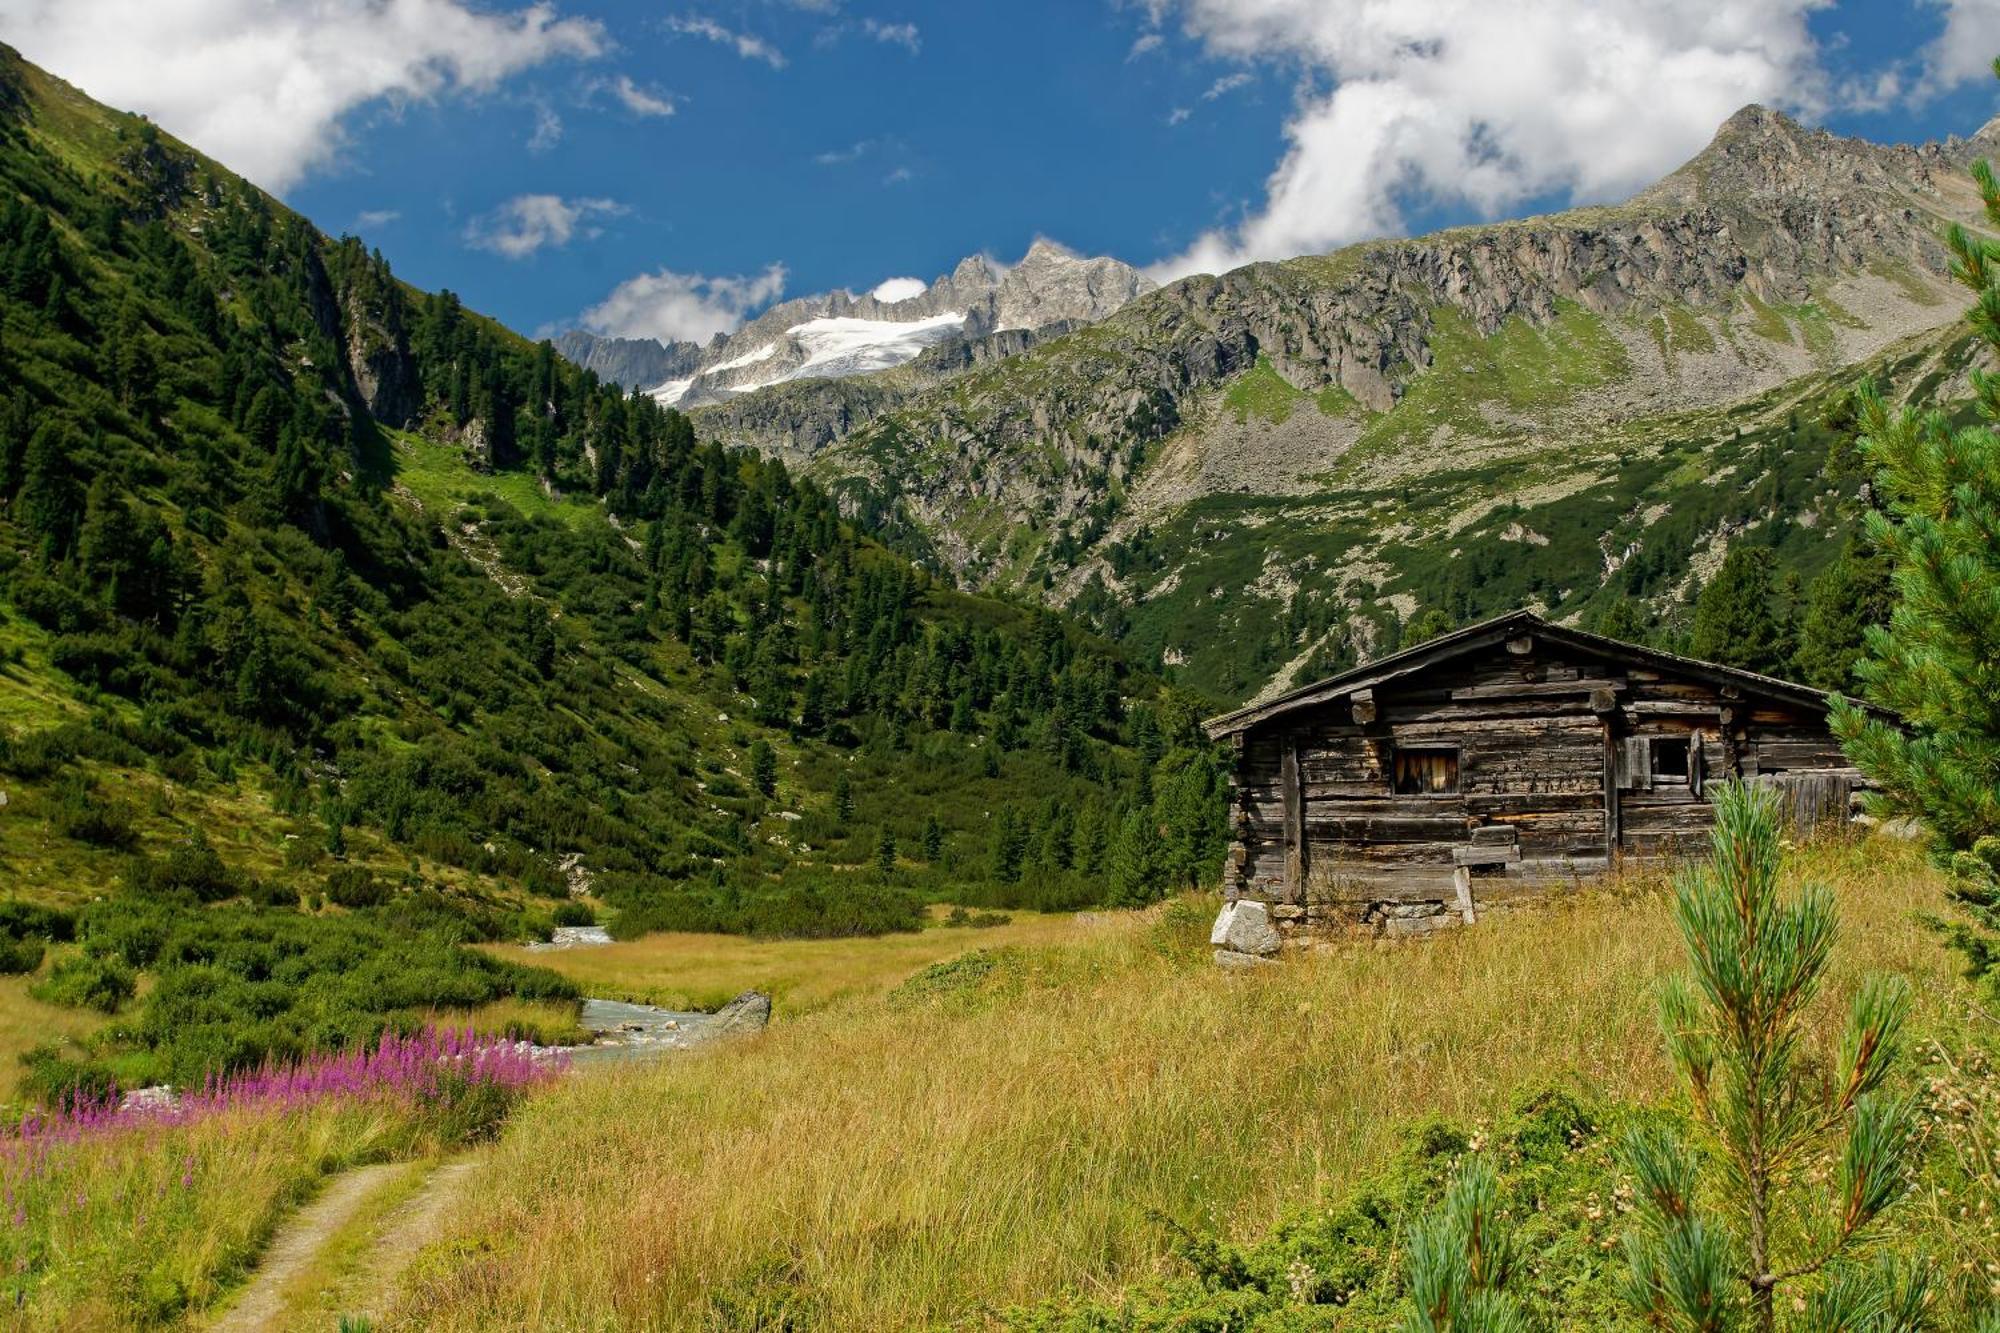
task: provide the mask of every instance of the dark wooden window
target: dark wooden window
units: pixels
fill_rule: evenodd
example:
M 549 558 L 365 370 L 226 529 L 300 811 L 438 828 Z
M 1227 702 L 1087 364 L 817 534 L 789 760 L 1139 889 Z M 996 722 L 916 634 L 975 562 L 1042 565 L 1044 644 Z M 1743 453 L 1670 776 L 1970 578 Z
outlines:
M 1654 785 L 1691 785 L 1690 740 L 1684 737 L 1654 737 L 1650 744 L 1650 772 Z
M 1394 752 L 1393 771 L 1393 791 L 1399 795 L 1425 795 L 1454 794 L 1459 791 L 1459 751 L 1455 748 L 1432 747 L 1428 748 L 1399 748 Z

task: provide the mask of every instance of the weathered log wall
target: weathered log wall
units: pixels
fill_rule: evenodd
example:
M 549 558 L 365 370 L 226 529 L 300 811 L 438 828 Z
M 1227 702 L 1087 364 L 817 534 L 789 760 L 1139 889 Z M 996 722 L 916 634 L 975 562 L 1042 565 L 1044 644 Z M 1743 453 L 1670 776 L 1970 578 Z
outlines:
M 1279 919 L 1293 924 L 1343 913 L 1395 925 L 1411 913 L 1454 919 L 1469 891 L 1481 898 L 1603 870 L 1617 857 L 1672 857 L 1701 849 L 1713 821 L 1706 785 L 1734 774 L 1785 785 L 1788 805 L 1802 822 L 1845 813 L 1855 778 L 1818 712 L 1802 705 L 1744 697 L 1740 688 L 1527 635 L 1430 666 L 1369 689 L 1298 706 L 1237 735 L 1236 838 L 1226 890 L 1280 905 Z M 1397 794 L 1395 787 L 1397 749 L 1455 753 L 1458 779 L 1450 791 Z

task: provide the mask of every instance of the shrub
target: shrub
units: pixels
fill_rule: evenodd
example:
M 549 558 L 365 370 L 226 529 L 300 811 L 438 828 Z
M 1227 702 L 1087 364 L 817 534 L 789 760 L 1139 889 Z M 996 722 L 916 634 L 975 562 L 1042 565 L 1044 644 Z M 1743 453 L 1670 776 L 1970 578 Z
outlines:
M 298 907 L 299 895 L 295 887 L 288 883 L 253 879 L 248 883 L 247 896 L 259 906 L 274 909 L 292 909 Z
M 45 954 L 45 945 L 39 940 L 0 935 L 0 975 L 18 975 L 32 972 L 38 968 Z
M 75 938 L 76 920 L 71 912 L 16 900 L 0 902 L 0 933 L 23 939 L 37 937 L 56 942 L 67 942 Z
M 557 905 L 553 914 L 554 925 L 568 927 L 588 926 L 596 923 L 596 914 L 588 904 L 576 901 L 568 901 Z
M 56 963 L 48 975 L 31 987 L 31 994 L 44 1002 L 80 1008 L 89 1007 L 111 1015 L 136 993 L 136 978 L 133 970 L 115 957 L 85 953 L 70 956 Z
M 243 893 L 245 886 L 241 878 L 229 869 L 203 834 L 197 829 L 163 859 L 145 859 L 134 864 L 127 876 L 128 887 L 143 895 L 163 897 L 185 892 L 204 902 L 220 901 Z
M 116 849 L 128 849 L 137 844 L 132 808 L 123 802 L 103 797 L 84 781 L 73 781 L 65 784 L 58 795 L 52 814 L 52 821 L 57 831 L 65 836 L 91 845 Z
M 42 1044 L 21 1055 L 23 1072 L 20 1082 L 21 1093 L 27 1099 L 51 1106 L 82 1105 L 101 1105 L 113 1095 L 117 1086 L 116 1077 L 108 1067 L 98 1063 L 67 1057 L 54 1045 Z
M 389 886 L 375 877 L 372 872 L 363 867 L 343 866 L 332 871 L 326 878 L 324 891 L 327 899 L 339 906 L 351 909 L 379 906 L 389 901 L 392 891 Z

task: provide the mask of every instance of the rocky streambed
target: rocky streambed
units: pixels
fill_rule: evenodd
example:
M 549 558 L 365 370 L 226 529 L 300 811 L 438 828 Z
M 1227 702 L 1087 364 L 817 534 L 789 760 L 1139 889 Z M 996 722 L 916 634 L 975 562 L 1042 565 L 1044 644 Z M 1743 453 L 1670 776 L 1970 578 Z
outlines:
M 750 990 L 715 1012 L 682 1011 L 601 999 L 584 999 L 579 1024 L 596 1035 L 593 1042 L 587 1045 L 540 1049 L 565 1055 L 575 1065 L 648 1058 L 700 1046 L 719 1039 L 761 1031 L 768 1023 L 772 1009 L 769 996 Z

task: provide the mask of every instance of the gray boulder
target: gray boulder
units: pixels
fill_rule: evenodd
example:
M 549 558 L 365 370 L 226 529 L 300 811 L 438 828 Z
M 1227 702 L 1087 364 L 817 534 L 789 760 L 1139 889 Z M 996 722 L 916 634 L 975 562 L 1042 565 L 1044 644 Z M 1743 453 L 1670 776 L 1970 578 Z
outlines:
M 1281 946 L 1282 939 L 1271 918 L 1267 905 L 1259 901 L 1244 899 L 1225 903 L 1215 922 L 1211 933 L 1210 944 L 1220 949 L 1257 957 L 1266 957 L 1277 954 Z
M 709 1025 L 709 1036 L 714 1037 L 741 1035 L 760 1031 L 769 1024 L 773 1003 L 768 995 L 751 990 L 739 996 L 712 1015 Z
M 1234 971 L 1247 971 L 1271 968 L 1278 966 L 1275 959 L 1237 952 L 1229 949 L 1217 949 L 1214 954 L 1214 961 L 1217 966 Z

